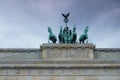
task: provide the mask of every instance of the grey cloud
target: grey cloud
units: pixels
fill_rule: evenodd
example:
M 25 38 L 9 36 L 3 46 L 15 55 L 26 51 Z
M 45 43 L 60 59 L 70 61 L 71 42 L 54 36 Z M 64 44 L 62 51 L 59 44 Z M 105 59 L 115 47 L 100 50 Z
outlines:
M 0 47 L 39 47 L 39 43 L 40 44 L 47 42 L 48 36 L 47 28 L 48 26 L 52 27 L 53 32 L 57 35 L 59 32 L 59 26 L 62 25 L 64 26 L 63 18 L 61 15 L 62 12 L 69 12 L 72 14 L 69 16 L 69 20 L 70 19 L 68 24 L 71 29 L 74 24 L 78 25 L 77 26 L 77 27 L 78 38 L 81 33 L 86 25 L 90 26 L 89 35 L 89 41 L 96 44 L 98 48 L 99 47 L 120 47 L 120 43 L 119 45 L 118 43 L 120 39 L 119 35 L 120 29 L 120 22 L 119 24 L 120 18 L 120 1 L 118 0 L 68 0 L 19 0 L 1 0 L 0 7 L 1 12 L 0 15 L 0 33 L 1 31 L 0 38 Z M 116 38 L 113 38 L 115 34 Z

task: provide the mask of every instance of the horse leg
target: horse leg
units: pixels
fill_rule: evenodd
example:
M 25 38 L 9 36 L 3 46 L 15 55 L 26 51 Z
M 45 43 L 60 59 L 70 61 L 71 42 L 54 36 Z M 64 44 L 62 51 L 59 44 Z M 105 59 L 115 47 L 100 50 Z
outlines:
M 82 41 L 80 39 L 79 41 L 80 45 Z
M 86 42 L 87 44 L 88 42 L 88 38 Z
M 54 40 L 51 42 L 56 43 L 56 41 Z
M 84 43 L 84 40 L 81 42 Z
M 73 39 L 73 43 L 76 43 L 75 39 L 74 41 Z

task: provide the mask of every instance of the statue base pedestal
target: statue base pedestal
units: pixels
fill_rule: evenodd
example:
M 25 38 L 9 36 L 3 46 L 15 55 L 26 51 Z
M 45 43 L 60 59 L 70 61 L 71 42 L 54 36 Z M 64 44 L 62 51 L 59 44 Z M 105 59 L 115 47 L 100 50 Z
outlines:
M 85 44 L 55 44 L 43 43 L 45 44 L 41 45 L 42 57 L 43 60 L 52 60 L 57 61 L 70 60 L 74 60 L 72 61 L 79 60 L 93 60 L 93 50 L 95 47 L 96 46 L 91 43 Z

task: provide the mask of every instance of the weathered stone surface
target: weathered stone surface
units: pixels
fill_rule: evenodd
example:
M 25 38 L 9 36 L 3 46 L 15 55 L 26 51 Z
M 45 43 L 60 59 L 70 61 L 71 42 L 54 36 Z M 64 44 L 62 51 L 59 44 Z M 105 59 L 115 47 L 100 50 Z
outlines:
M 25 48 L 21 49 L 22 48 L 18 49 L 4 48 L 0 49 L 0 60 L 4 61 L 5 59 L 6 61 L 13 60 L 19 60 L 17 61 L 24 60 L 42 60 L 42 53 L 41 53 L 42 48 L 46 48 L 46 46 L 47 45 L 48 45 L 47 48 L 52 48 L 50 47 L 52 45 L 44 44 L 45 45 L 41 47 L 41 49 L 35 49 L 37 48 L 33 49 L 23 49 Z M 120 48 L 94 48 L 96 46 L 93 46 L 93 57 L 95 60 L 120 60 Z M 72 49 L 74 47 L 75 49 L 79 48 L 83 48 L 84 47 L 80 47 L 79 44 L 73 45 L 71 44 L 67 44 L 71 46 Z M 61 48 L 59 45 L 55 44 L 56 45 L 53 44 L 54 47 L 52 47 L 53 48 L 57 46 L 59 46 L 60 50 Z M 71 48 L 67 46 L 65 48 L 69 49 Z M 88 54 L 85 54 L 81 56 L 85 56 Z M 70 55 L 71 56 L 73 56 L 71 52 Z M 81 59 L 82 61 L 84 57 L 82 57 Z M 67 57 L 70 56 L 66 54 Z M 70 49 L 69 53 L 71 51 Z M 78 55 L 77 53 L 76 57 Z M 70 57 L 69 59 L 67 58 L 69 61 Z M 64 45 L 66 44 L 61 44 Z M 64 48 L 63 46 L 62 48 Z M 75 52 L 74 50 L 73 52 Z M 58 55 L 59 57 L 59 54 Z
M 105 80 L 120 80 L 120 60 L 112 60 L 106 61 L 102 60 L 93 60 L 89 61 L 85 60 L 87 61 L 0 61 L 0 79 L 3 80 L 69 80 L 67 79 L 72 80 Z
M 96 47 L 94 45 L 89 43 L 90 44 L 45 44 L 41 45 L 41 47 L 42 53 L 41 51 L 42 55 L 42 59 L 45 60 L 92 60 L 93 58 L 93 49 Z
M 24 49 L 26 48 L 20 49 L 15 49 L 13 48 L 9 49 L 11 48 L 7 48 L 5 49 L 0 49 L 0 60 L 7 60 L 5 61 L 14 60 L 19 60 L 17 61 L 22 60 L 38 60 L 42 58 L 39 56 L 41 56 L 40 51 L 40 49 Z
M 92 44 L 43 44 L 40 49 L 0 49 L 0 80 L 120 80 L 120 48 L 94 48 L 96 47 Z
M 41 76 L 43 77 L 39 76 L 3 76 L 2 75 L 1 80 L 119 80 L 120 77 L 118 76 L 102 76 L 104 77 L 98 76 Z
M 94 76 L 92 75 L 97 76 L 120 76 L 120 69 L 114 69 L 116 68 L 110 69 L 98 69 L 100 68 L 92 69 L 88 69 L 90 68 L 86 69 L 82 68 L 84 69 L 69 69 L 71 68 L 66 69 L 60 68 L 62 69 L 11 69 L 7 68 L 9 69 L 3 69 L 1 70 L 0 68 L 1 73 L 0 71 L 0 76 L 27 76 L 25 75 L 32 76 L 55 76 L 53 75 L 58 76 L 69 76 L 67 75 L 72 76 Z
M 120 76 L 101 76 L 103 77 L 99 76 L 1 76 L 1 78 L 0 76 L 1 80 L 119 80 L 120 78 Z
M 120 60 L 120 48 L 97 48 L 95 49 L 94 50 L 94 54 L 93 52 L 94 58 L 94 59 L 105 60 Z

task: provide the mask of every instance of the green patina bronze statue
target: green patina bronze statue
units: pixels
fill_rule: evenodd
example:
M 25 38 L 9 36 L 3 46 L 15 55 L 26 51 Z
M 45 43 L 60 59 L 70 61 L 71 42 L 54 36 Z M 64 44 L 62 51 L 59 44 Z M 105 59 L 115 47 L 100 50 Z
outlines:
M 76 25 L 74 25 L 73 28 L 72 36 L 71 41 L 71 43 L 76 43 L 77 36 L 76 31 Z
M 59 42 L 60 43 L 64 43 L 64 39 L 63 30 L 62 26 L 60 26 L 60 31 L 58 36 Z
M 64 14 L 62 13 L 63 18 L 64 16 L 64 21 L 66 25 L 67 28 L 67 24 L 69 20 L 68 17 L 70 14 L 71 13 Z
M 53 33 L 50 27 L 48 27 L 49 37 L 48 42 L 50 43 L 51 40 L 53 42 L 51 43 L 56 43 L 57 39 L 55 35 Z
M 69 26 L 68 28 L 67 24 L 69 20 L 68 17 L 70 14 L 71 13 L 64 14 L 62 13 L 63 18 L 64 16 L 64 21 L 66 25 L 64 29 L 61 27 L 60 26 L 60 31 L 58 36 L 59 40 L 59 43 L 76 43 L 77 36 L 76 31 L 76 27 L 74 25 L 73 30 L 72 32 L 70 28 L 69 30 Z
M 64 16 L 64 21 L 66 25 L 64 28 L 64 30 L 62 26 L 60 26 L 60 29 L 58 37 L 59 41 L 59 43 L 63 43 L 67 44 L 70 43 L 74 43 L 72 44 L 76 43 L 77 38 L 76 29 L 76 25 L 74 25 L 72 30 L 68 28 L 70 27 L 67 26 L 68 21 L 69 21 L 68 17 L 70 14 L 71 13 L 64 14 L 62 13 L 63 18 Z M 83 33 L 80 37 L 79 39 L 79 43 L 88 43 L 88 33 L 87 35 L 88 30 L 88 26 L 85 27 L 87 28 L 85 28 Z M 49 37 L 48 42 L 50 43 L 51 40 L 53 42 L 51 43 L 56 43 L 57 39 L 56 37 L 52 32 L 51 28 L 49 27 L 48 26 Z
M 85 43 L 85 39 L 87 44 L 88 42 L 88 33 L 87 35 L 88 29 L 90 27 L 86 26 L 86 28 L 85 28 L 83 33 L 80 37 L 79 39 L 79 43 Z
M 58 37 L 59 39 L 59 43 L 76 43 L 77 36 L 76 31 L 76 27 L 74 26 L 72 31 L 68 29 L 70 28 L 69 27 L 65 27 L 63 31 L 62 26 L 60 26 L 60 31 Z
M 64 43 L 71 43 L 71 33 L 72 35 L 71 30 L 69 30 L 69 27 L 65 27 L 63 31 Z

